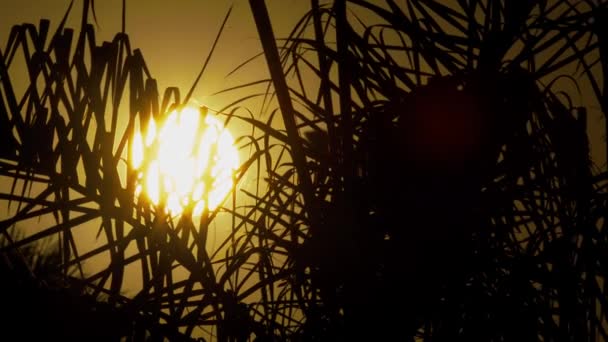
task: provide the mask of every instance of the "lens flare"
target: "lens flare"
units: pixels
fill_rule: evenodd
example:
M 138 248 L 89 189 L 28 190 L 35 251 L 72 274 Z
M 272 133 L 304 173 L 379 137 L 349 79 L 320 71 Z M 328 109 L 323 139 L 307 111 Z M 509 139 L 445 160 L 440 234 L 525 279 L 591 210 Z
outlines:
M 136 196 L 142 195 L 155 205 L 162 205 L 170 215 L 179 215 L 187 208 L 191 209 L 194 215 L 200 215 L 204 209 L 214 210 L 221 204 L 234 185 L 234 174 L 239 165 L 238 152 L 231 134 L 216 117 L 198 109 L 187 107 L 172 112 L 161 122 L 156 122 L 152 117 L 143 132 L 136 132 L 131 143 L 130 164 L 137 174 Z

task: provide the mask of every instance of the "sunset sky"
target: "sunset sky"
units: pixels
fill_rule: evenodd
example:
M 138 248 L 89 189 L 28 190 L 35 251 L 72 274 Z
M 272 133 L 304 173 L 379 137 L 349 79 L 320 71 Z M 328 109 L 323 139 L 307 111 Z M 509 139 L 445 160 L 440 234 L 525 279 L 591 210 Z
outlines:
M 242 62 L 262 51 L 248 0 L 199 1 L 195 0 L 184 0 L 179 2 L 132 0 L 127 2 L 126 29 L 133 49 L 141 49 L 152 76 L 158 80 L 159 92 L 170 86 L 178 86 L 184 96 L 193 83 L 207 56 L 225 15 L 232 5 L 233 11 L 210 63 L 193 95 L 193 99 L 213 109 L 219 109 L 235 100 L 237 96 L 234 92 L 217 96 L 211 96 L 217 92 L 230 87 L 268 77 L 266 61 L 260 57 L 252 64 L 229 77 L 225 76 Z M 4 49 L 11 27 L 16 24 L 31 23 L 37 25 L 41 18 L 51 19 L 51 33 L 61 20 L 69 4 L 68 0 L 3 0 L 0 6 L 0 49 Z M 276 38 L 285 37 L 310 6 L 310 2 L 305 0 L 266 1 Z M 96 31 L 98 42 L 110 40 L 121 30 L 122 0 L 117 0 L 95 1 L 98 24 Z M 597 103 L 586 102 L 589 112 L 589 133 L 592 144 L 592 154 L 598 165 L 605 164 L 605 146 L 600 128 L 604 127 Z M 79 30 L 83 1 L 75 1 L 67 26 Z M 583 81 L 581 85 L 583 99 L 592 92 Z M 574 94 L 574 88 L 565 80 L 560 84 Z M 19 87 L 20 80 L 13 79 L 14 86 Z
M 205 60 L 227 11 L 233 5 L 233 11 L 210 63 L 193 96 L 210 107 L 225 105 L 231 99 L 224 97 L 209 97 L 213 93 L 244 81 L 266 77 L 265 63 L 260 67 L 251 67 L 226 79 L 226 75 L 238 65 L 261 51 L 258 36 L 247 0 L 226 1 L 206 1 L 188 0 L 175 2 L 135 0 L 127 2 L 126 31 L 130 38 L 132 48 L 141 49 L 149 70 L 157 80 L 161 91 L 169 86 L 177 86 L 185 94 L 194 81 Z M 67 0 L 3 0 L 0 6 L 0 47 L 4 49 L 11 27 L 16 24 L 31 23 L 37 25 L 41 18 L 51 19 L 51 32 L 61 20 L 69 4 Z M 286 36 L 293 25 L 307 10 L 310 2 L 299 0 L 268 1 L 268 8 L 277 37 Z M 121 30 L 122 0 L 117 0 L 95 1 L 98 26 L 96 33 L 98 42 L 110 40 Z M 67 26 L 78 31 L 83 1 L 75 1 Z
M 232 4 L 232 12 L 209 65 L 192 96 L 194 100 L 213 109 L 218 109 L 235 100 L 235 94 L 212 96 L 215 92 L 243 83 L 267 77 L 266 61 L 262 58 L 250 67 L 226 79 L 227 74 L 244 61 L 261 51 L 248 1 L 180 1 L 178 6 L 170 2 L 137 0 L 127 2 L 126 32 L 129 36 L 132 49 L 141 49 L 149 70 L 158 83 L 160 94 L 168 87 L 179 87 L 183 97 L 189 90 L 207 57 L 224 18 Z M 0 2 L 0 49 L 4 51 L 12 25 L 30 23 L 38 26 L 40 19 L 48 19 L 52 22 L 49 34 L 53 34 L 68 8 L 69 1 L 57 0 L 48 1 L 40 0 L 9 0 Z M 122 1 L 118 0 L 96 1 L 97 26 L 95 31 L 98 46 L 104 41 L 111 41 L 121 29 Z M 287 35 L 291 26 L 306 11 L 308 1 L 286 0 L 273 2 L 269 7 L 270 14 L 276 18 L 277 36 Z M 86 229 L 74 229 L 82 249 L 86 251 L 105 242 L 102 236 L 100 241 L 96 236 L 99 222 L 81 225 Z M 27 85 L 27 76 L 17 59 L 10 69 L 13 84 L 19 98 Z M 75 1 L 66 26 L 79 32 L 83 1 Z M 97 258 L 87 263 L 87 273 L 107 266 L 107 259 Z M 129 269 L 127 280 L 130 290 L 141 276 L 137 267 Z M 34 226 L 48 226 L 53 224 L 53 219 L 48 215 Z M 10 189 L 11 183 L 4 178 L 0 182 L 3 193 Z M 7 201 L 2 201 L 0 219 L 5 218 Z M 128 110 L 128 100 L 121 103 L 121 111 L 126 114 Z M 218 242 L 227 231 L 218 229 Z M 239 135 L 245 132 L 235 132 Z
M 316 11 L 305 19 L 301 36 L 284 42 L 315 0 L 264 0 L 279 49 L 274 46 L 262 5 L 252 9 L 248 0 L 74 0 L 65 28 L 74 29 L 68 69 L 65 34 L 50 44 L 71 0 L 0 0 L 0 62 L 10 62 L 0 75 L 0 234 L 0 253 L 32 246 L 58 250 L 62 272 L 76 270 L 85 288 L 138 315 L 156 314 L 150 320 L 194 337 L 230 334 L 231 325 L 262 339 L 261 322 L 282 334 L 293 327 L 314 330 L 335 321 L 358 333 L 364 318 L 388 327 L 403 316 L 418 324 L 435 301 L 450 319 L 453 309 L 471 329 L 504 317 L 485 314 L 502 302 L 523 322 L 546 304 L 547 316 L 540 316 L 539 327 L 558 317 L 559 325 L 577 332 L 563 302 L 589 305 L 585 318 L 606 313 L 591 305 L 601 290 L 584 276 L 605 268 L 592 254 L 606 249 L 604 209 L 606 154 L 606 119 L 588 75 L 603 72 L 601 62 L 587 68 L 580 66 L 599 60 L 597 12 L 577 16 L 567 0 L 550 9 L 491 0 L 402 1 L 392 7 L 390 0 L 317 0 L 322 5 L 336 3 L 335 11 Z M 45 44 L 49 54 L 30 54 L 39 50 L 34 29 L 25 35 L 28 43 L 6 47 L 12 26 L 29 23 L 38 29 L 41 18 L 51 21 Z M 87 16 L 96 38 L 94 47 L 78 43 L 84 3 L 91 1 L 96 9 Z M 125 39 L 104 45 L 122 31 L 123 1 L 126 5 L 126 30 L 131 51 L 141 50 L 147 69 L 145 74 L 138 54 L 124 54 Z M 228 12 L 232 12 L 202 78 L 196 81 Z M 443 323 L 432 314 L 424 327 L 434 334 Z M 468 308 L 457 297 L 462 286 L 463 301 L 496 300 Z M 561 281 L 590 287 L 580 291 L 562 290 Z M 546 271 L 546 283 L 528 270 Z M 582 123 L 579 107 L 587 108 L 586 127 Z M 393 331 L 410 330 L 398 321 Z M 520 291 L 518 276 L 531 292 Z M 179 96 L 165 90 L 177 87 Z

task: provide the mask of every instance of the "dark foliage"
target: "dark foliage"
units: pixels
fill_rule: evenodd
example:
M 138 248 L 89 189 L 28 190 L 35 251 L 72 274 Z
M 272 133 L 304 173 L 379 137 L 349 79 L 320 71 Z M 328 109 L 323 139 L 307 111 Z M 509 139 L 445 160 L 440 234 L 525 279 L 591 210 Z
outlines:
M 555 82 L 564 75 L 592 89 L 592 98 L 606 114 L 606 3 L 589 1 L 441 1 L 425 0 L 391 1 L 337 0 L 326 6 L 311 0 L 311 10 L 278 47 L 263 0 L 250 0 L 271 78 L 228 90 L 248 90 L 265 83 L 268 91 L 243 97 L 222 111 L 228 120 L 242 120 L 252 126 L 252 133 L 239 140 L 252 154 L 237 173 L 237 179 L 250 172 L 256 187 L 233 193 L 231 203 L 194 221 L 187 213 L 176 223 L 154 205 L 134 198 L 134 170 L 119 171 L 135 131 L 183 102 L 178 89 L 169 87 L 161 97 L 139 50 L 132 50 L 126 33 L 119 33 L 112 42 L 96 43 L 93 27 L 88 24 L 89 1 L 85 1 L 81 32 L 76 35 L 62 23 L 49 40 L 48 22 L 15 26 L 0 59 L 0 175 L 13 181 L 10 191 L 1 190 L 0 199 L 18 207 L 14 215 L 0 222 L 0 232 L 10 241 L 0 248 L 2 273 L 12 274 L 1 289 L 3 295 L 21 299 L 7 312 L 39 313 L 45 329 L 63 336 L 67 323 L 80 338 L 93 331 L 95 336 L 180 340 L 206 332 L 205 337 L 226 341 L 259 340 L 401 340 L 450 341 L 607 340 L 606 235 L 606 170 L 594 167 L 590 159 L 587 108 L 571 93 L 556 89 Z M 57 236 L 59 253 L 49 254 L 56 284 L 26 261 L 36 243 Z M 14 94 L 8 72 L 15 56 L 23 55 L 31 85 L 21 99 Z M 72 230 L 94 221 L 106 242 L 82 254 Z M 229 213 L 228 235 L 214 252 L 207 247 L 210 229 L 220 214 Z M 55 223 L 30 235 L 12 235 L 10 228 L 43 215 L 51 215 Z M 125 270 L 134 263 L 141 269 L 141 291 L 123 297 Z M 258 96 L 265 100 L 266 116 L 255 117 L 241 105 Z M 86 261 L 107 254 L 108 266 L 92 274 L 81 271 Z M 117 124 L 127 88 L 129 109 L 125 128 Z M 16 331 L 25 331 L 35 323 L 13 316 Z

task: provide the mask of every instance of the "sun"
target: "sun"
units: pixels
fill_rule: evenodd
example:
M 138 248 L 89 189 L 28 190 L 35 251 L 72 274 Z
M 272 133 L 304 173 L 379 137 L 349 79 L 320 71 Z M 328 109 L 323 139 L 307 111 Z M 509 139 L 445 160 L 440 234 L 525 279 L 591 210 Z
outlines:
M 138 199 L 142 196 L 155 205 L 165 209 L 167 213 L 176 216 L 188 209 L 192 210 L 193 215 L 200 215 L 204 209 L 214 210 L 221 204 L 234 185 L 234 176 L 239 164 L 238 152 L 233 137 L 225 126 L 204 108 L 185 107 L 171 112 L 160 122 L 150 119 L 145 130 L 134 134 L 130 152 L 130 163 L 137 175 L 137 183 L 135 194 Z

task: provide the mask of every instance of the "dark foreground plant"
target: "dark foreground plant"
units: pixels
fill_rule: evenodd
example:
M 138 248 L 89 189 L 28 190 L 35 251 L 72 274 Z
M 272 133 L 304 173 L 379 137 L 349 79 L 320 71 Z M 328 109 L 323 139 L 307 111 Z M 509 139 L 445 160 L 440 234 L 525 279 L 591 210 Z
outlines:
M 337 1 L 325 6 L 311 0 L 311 9 L 277 50 L 263 1 L 250 0 L 275 90 L 286 130 L 267 128 L 267 138 L 289 149 L 293 163 L 275 159 L 269 175 L 269 193 L 301 195 L 273 201 L 261 197 L 263 214 L 275 210 L 277 219 L 290 234 L 287 253 L 294 278 L 289 282 L 291 303 L 307 317 L 295 335 L 305 340 L 420 338 L 426 340 L 603 340 L 607 338 L 606 297 L 605 171 L 594 168 L 590 160 L 587 108 L 574 100 L 579 95 L 558 88 L 559 80 L 565 77 L 590 89 L 588 104 L 600 104 L 606 113 L 605 76 L 605 39 L 600 21 L 607 13 L 606 3 L 557 1 L 547 2 L 454 1 L 448 4 L 438 1 Z
M 220 340 L 444 340 L 562 340 L 593 341 L 606 339 L 606 172 L 594 169 L 589 158 L 587 111 L 574 95 L 556 88 L 562 73 L 592 88 L 593 98 L 606 114 L 606 12 L 606 5 L 584 0 L 574 5 L 567 1 L 455 1 L 449 5 L 431 0 L 386 1 L 338 0 L 326 6 L 311 0 L 311 10 L 278 49 L 263 0 L 249 0 L 271 75 L 268 92 L 258 95 L 278 102 L 280 107 L 257 119 L 236 106 L 257 94 L 235 101 L 226 118 L 248 122 L 253 132 L 240 140 L 253 152 L 236 175 L 242 176 L 249 168 L 257 187 L 233 194 L 230 205 L 193 220 L 187 214 L 175 224 L 153 206 L 134 200 L 134 171 L 123 163 L 133 132 L 183 102 L 176 87 L 167 89 L 161 98 L 139 50 L 132 50 L 124 31 L 111 42 L 96 44 L 85 1 L 82 29 L 72 50 L 73 32 L 62 25 L 48 41 L 48 24 L 15 26 L 0 57 L 0 173 L 11 181 L 11 189 L 0 194 L 16 211 L 0 223 L 0 232 L 11 239 L 0 251 L 5 255 L 23 256 L 23 249 L 48 237 L 57 237 L 60 257 L 56 269 L 64 279 L 81 284 L 91 298 L 107 297 L 107 307 L 121 314 L 129 328 L 116 334 L 131 340 L 162 339 L 180 340 L 202 335 Z M 24 57 L 31 85 L 21 99 L 13 93 L 8 71 L 18 51 Z M 82 253 L 74 232 L 90 221 L 99 232 L 101 244 Z M 217 216 L 229 213 L 228 235 L 213 252 L 207 242 Z M 8 228 L 50 215 L 53 223 L 29 235 L 12 236 Z M 141 288 L 133 296 L 124 296 L 126 268 L 132 266 L 141 271 Z M 82 269 L 98 256 L 108 257 L 104 268 L 89 274 Z M 121 103 L 128 88 L 129 112 L 121 127 Z
M 69 293 L 75 285 L 74 295 L 64 293 L 64 289 L 39 285 L 44 280 L 35 272 L 16 282 L 32 289 L 25 305 L 16 304 L 2 312 L 18 321 L 28 318 L 14 327 L 18 335 L 40 334 L 54 340 L 65 337 L 140 340 L 189 340 L 198 338 L 239 339 L 252 333 L 262 336 L 264 332 L 251 317 L 254 313 L 235 296 L 243 293 L 248 304 L 259 300 L 261 291 L 275 282 L 275 274 L 258 276 L 251 259 L 264 260 L 265 249 L 252 243 L 246 220 L 223 220 L 220 228 L 227 233 L 220 236 L 214 220 L 224 210 L 205 211 L 197 221 L 188 212 L 175 221 L 161 208 L 135 195 L 137 173 L 131 166 L 129 153 L 135 130 L 144 131 L 151 117 L 160 120 L 172 109 L 187 103 L 192 90 L 182 99 L 178 88 L 168 88 L 161 96 L 139 50 L 133 49 L 126 33 L 118 33 L 111 42 L 97 42 L 94 28 L 88 21 L 92 1 L 84 1 L 80 33 L 64 27 L 73 3 L 54 34 L 49 31 L 49 22 L 43 19 L 38 26 L 27 24 L 14 26 L 0 54 L 0 148 L 1 201 L 8 207 L 8 217 L 3 213 L 0 232 L 8 241 L 0 250 L 11 262 L 27 265 L 26 260 L 16 260 L 31 253 L 39 241 L 54 240 L 59 248 L 52 261 L 53 277 L 59 279 Z M 21 71 L 29 82 L 23 95 L 15 92 L 14 78 Z M 37 312 L 42 312 L 40 320 L 46 329 L 26 330 L 35 324 Z M 252 163 L 246 159 L 235 175 L 236 182 Z M 84 242 L 89 236 L 97 236 L 94 244 Z M 223 240 L 209 242 L 208 236 L 216 235 Z M 235 193 L 229 202 L 238 203 Z M 5 295 L 11 298 L 11 290 L 7 289 Z M 16 272 L 8 277 L 20 278 Z M 17 309 L 24 315 L 14 315 Z M 265 312 L 263 303 L 258 310 Z
M 130 333 L 135 322 L 130 320 L 121 312 L 106 302 L 90 295 L 79 282 L 71 282 L 56 271 L 61 262 L 57 245 L 40 244 L 32 244 L 20 249 L 6 249 L 0 256 L 0 274 L 3 280 L 0 286 L 0 299 L 3 303 L 0 314 L 3 324 L 2 336 L 30 340 L 40 340 L 55 339 L 65 341 L 87 340 L 92 341 L 107 341 L 116 340 Z M 5 239 L 0 239 L 0 245 L 5 248 L 10 242 Z M 11 234 L 18 237 L 23 234 Z

